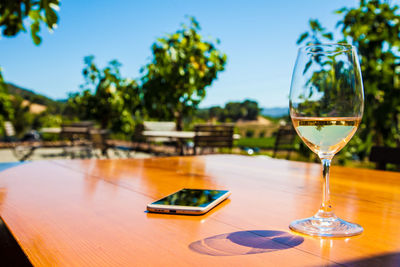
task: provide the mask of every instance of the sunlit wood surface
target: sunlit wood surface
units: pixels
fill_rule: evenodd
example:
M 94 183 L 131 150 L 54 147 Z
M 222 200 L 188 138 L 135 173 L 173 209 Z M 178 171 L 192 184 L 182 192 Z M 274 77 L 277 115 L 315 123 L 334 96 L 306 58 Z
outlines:
M 36 266 L 300 266 L 335 266 L 339 265 L 360 266 L 400 266 L 400 173 L 346 168 L 333 166 L 331 172 L 331 189 L 334 208 L 339 217 L 361 224 L 365 229 L 362 235 L 350 238 L 322 239 L 296 235 L 287 228 L 291 220 L 312 216 L 319 207 L 321 196 L 320 165 L 264 158 L 227 155 L 211 155 L 209 156 L 115 160 L 73 160 L 32 162 L 0 172 L 0 214 L 32 264 Z M 231 198 L 203 216 L 152 214 L 145 212 L 147 203 L 183 188 L 229 189 L 232 193 Z

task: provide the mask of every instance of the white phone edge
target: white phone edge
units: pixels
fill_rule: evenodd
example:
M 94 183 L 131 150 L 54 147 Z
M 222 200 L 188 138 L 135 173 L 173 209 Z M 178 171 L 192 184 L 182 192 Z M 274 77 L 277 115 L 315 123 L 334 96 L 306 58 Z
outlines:
M 201 215 L 206 213 L 213 208 L 226 199 L 231 195 L 231 191 L 227 191 L 226 193 L 222 195 L 218 198 L 205 207 L 197 207 L 185 206 L 165 205 L 153 204 L 151 203 L 147 205 L 147 210 L 151 212 L 157 213 L 174 214 L 180 214 L 197 215 Z

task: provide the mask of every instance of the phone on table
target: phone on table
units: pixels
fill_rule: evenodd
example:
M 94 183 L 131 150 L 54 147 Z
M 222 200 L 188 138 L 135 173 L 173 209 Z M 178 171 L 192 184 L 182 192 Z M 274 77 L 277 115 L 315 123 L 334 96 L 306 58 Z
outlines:
M 184 214 L 199 215 L 204 214 L 217 205 L 230 196 L 230 191 L 226 190 L 218 190 L 196 189 L 182 189 L 174 193 L 152 203 L 147 205 L 147 210 L 151 212 L 161 213 L 178 214 Z

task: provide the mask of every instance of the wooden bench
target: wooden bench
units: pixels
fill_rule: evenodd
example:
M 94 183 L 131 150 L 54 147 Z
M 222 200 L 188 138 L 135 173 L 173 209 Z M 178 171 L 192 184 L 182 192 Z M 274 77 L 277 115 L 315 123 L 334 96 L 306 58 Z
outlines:
M 91 132 L 95 125 L 93 121 L 82 121 L 78 122 L 73 122 L 61 125 L 60 140 L 69 140 L 71 145 L 64 147 L 64 153 L 72 158 L 81 157 L 92 157 L 92 144 L 90 132 Z
M 227 148 L 232 149 L 233 144 L 234 124 L 223 124 L 217 125 L 203 124 L 195 125 L 194 129 L 195 131 L 194 143 L 193 154 L 196 155 L 197 153 L 197 149 L 200 148 L 203 150 L 206 148 L 214 149 L 215 148 Z

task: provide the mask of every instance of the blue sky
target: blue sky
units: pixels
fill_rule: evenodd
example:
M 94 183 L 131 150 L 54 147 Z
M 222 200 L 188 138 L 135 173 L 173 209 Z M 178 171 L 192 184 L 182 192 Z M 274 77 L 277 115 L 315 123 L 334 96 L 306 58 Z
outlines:
M 82 73 L 83 58 L 88 55 L 94 55 L 99 66 L 103 68 L 108 61 L 116 59 L 123 64 L 122 71 L 123 77 L 140 78 L 140 68 L 150 61 L 151 53 L 150 47 L 157 38 L 176 31 L 182 22 L 187 22 L 185 15 L 195 16 L 202 28 L 201 34 L 205 37 L 219 38 L 221 42 L 219 48 L 229 56 L 226 69 L 207 90 L 207 96 L 200 106 L 224 105 L 227 101 L 241 101 L 247 98 L 257 100 L 262 107 L 274 107 L 287 106 L 291 75 L 297 52 L 296 41 L 301 33 L 308 29 L 308 19 L 317 17 L 326 28 L 333 29 L 340 16 L 332 12 L 344 6 L 354 6 L 359 2 L 355 0 L 291 0 L 281 1 L 259 0 L 236 1 L 214 0 L 153 0 L 139 1 L 125 0 L 121 1 L 89 0 L 85 1 L 73 0 L 63 0 L 59 13 L 60 20 L 58 28 L 51 34 L 43 27 L 41 33 L 43 40 L 41 46 L 35 46 L 28 35 L 24 33 L 12 38 L 1 38 L 0 43 L 0 65 L 3 69 L 4 77 L 7 81 L 57 99 L 66 98 L 69 92 L 79 91 L 79 85 L 83 83 Z

